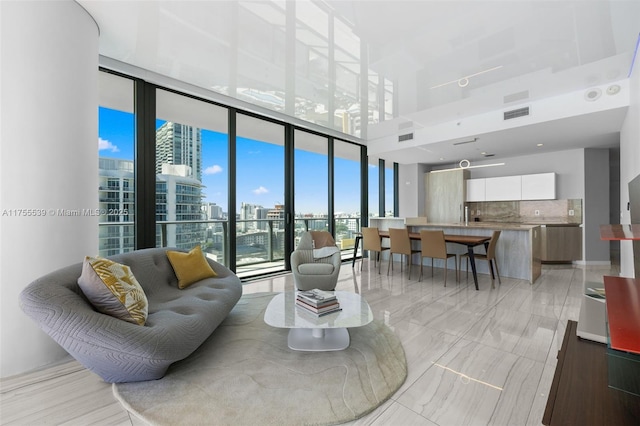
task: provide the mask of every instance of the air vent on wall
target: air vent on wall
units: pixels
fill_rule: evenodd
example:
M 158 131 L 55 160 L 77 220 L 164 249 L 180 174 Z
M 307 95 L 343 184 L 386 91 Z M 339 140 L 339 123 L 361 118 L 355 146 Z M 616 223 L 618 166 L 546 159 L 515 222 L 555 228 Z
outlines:
M 504 120 L 507 120 L 529 115 L 529 107 L 523 107 L 525 108 L 521 108 L 504 112 Z
M 404 142 L 402 141 L 412 140 L 413 138 L 413 133 L 408 133 L 410 134 L 400 135 L 399 134 L 398 141 L 399 142 Z

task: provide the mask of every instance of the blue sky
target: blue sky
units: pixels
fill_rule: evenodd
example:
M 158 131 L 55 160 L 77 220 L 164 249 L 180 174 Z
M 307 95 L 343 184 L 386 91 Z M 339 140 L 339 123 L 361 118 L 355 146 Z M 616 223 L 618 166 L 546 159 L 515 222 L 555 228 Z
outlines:
M 236 198 L 239 206 L 241 202 L 261 205 L 268 208 L 284 201 L 284 147 L 244 138 L 238 138 L 237 151 L 238 164 L 237 171 Z M 297 213 L 327 213 L 327 157 L 305 151 L 296 151 L 295 164 L 296 169 L 295 200 Z M 228 158 L 227 135 L 202 129 L 202 182 L 205 186 L 205 201 L 219 204 L 226 212 L 228 205 Z M 101 107 L 99 113 L 99 156 L 106 157 L 128 159 L 134 159 L 134 115 Z M 355 162 L 341 159 L 337 159 L 334 166 L 336 179 L 335 208 L 337 212 L 354 213 L 360 211 L 359 198 L 359 166 Z M 377 210 L 378 198 L 371 195 L 377 193 L 377 171 L 376 178 L 369 181 L 369 205 Z M 164 121 L 157 120 L 158 128 Z

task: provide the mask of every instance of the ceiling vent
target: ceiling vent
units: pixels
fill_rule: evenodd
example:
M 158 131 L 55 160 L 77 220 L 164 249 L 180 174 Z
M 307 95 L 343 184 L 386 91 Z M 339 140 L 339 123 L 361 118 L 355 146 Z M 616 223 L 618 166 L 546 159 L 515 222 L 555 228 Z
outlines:
M 524 116 L 528 116 L 530 114 L 529 107 L 523 107 L 525 108 L 513 109 L 515 110 L 506 111 L 502 114 L 504 114 L 504 120 L 508 120 Z
M 413 133 L 408 133 L 410 134 L 399 135 L 398 140 L 398 142 L 404 142 L 402 141 L 412 140 L 414 137 Z

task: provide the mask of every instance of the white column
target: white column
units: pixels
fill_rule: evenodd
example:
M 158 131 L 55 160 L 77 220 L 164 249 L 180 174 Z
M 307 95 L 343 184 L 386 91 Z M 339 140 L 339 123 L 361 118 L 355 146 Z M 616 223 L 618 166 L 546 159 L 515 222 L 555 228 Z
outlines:
M 21 290 L 33 280 L 61 267 L 82 261 L 85 255 L 98 253 L 98 217 L 63 216 L 58 210 L 94 209 L 98 207 L 97 90 L 99 29 L 93 18 L 75 2 L 70 1 L 0 1 L 0 12 L 0 297 L 0 376 L 7 377 L 53 362 L 65 356 L 66 352 L 44 333 L 20 310 L 18 297 Z

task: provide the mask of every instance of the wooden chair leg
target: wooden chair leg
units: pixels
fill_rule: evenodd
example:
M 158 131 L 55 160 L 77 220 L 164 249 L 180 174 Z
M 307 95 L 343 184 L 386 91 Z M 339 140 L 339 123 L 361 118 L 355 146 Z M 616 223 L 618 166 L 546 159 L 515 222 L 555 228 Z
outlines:
M 493 261 L 495 267 L 496 273 L 496 276 L 497 274 L 499 284 L 501 284 L 501 280 L 498 268 L 497 262 L 494 258 Z
M 423 258 L 421 254 L 420 261 L 420 270 L 419 281 L 422 281 L 423 271 Z

